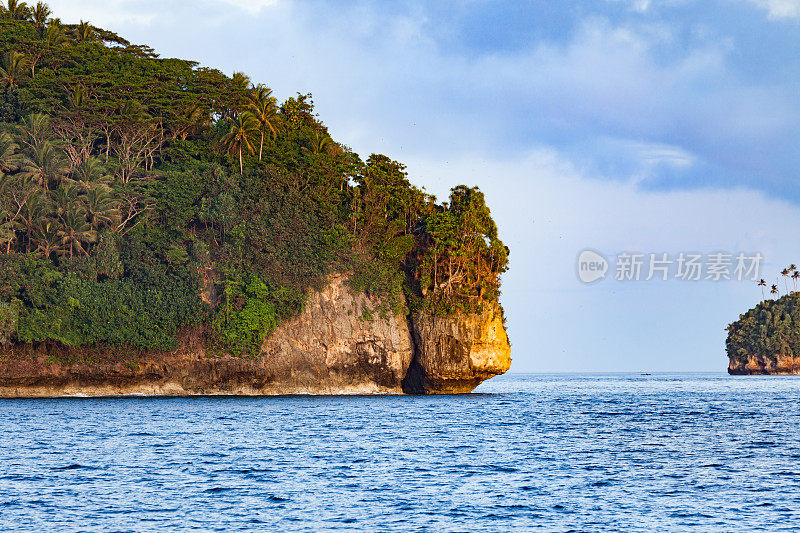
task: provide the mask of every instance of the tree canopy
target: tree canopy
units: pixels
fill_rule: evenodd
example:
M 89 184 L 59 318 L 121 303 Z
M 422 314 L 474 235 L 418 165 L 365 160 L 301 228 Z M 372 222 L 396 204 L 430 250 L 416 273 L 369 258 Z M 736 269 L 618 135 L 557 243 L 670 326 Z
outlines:
M 508 250 L 501 241 L 481 190 L 458 185 L 444 204 L 411 183 L 403 165 L 379 154 L 365 160 L 334 139 L 316 113 L 311 94 L 298 94 L 279 104 L 266 84 L 255 84 L 243 73 L 226 74 L 191 61 L 161 58 L 151 49 L 86 22 L 64 25 L 43 2 L 35 5 L 9 0 L 0 13 L 0 342 L 56 342 L 74 346 L 102 342 L 163 349 L 173 348 L 180 329 L 202 324 L 209 344 L 238 355 L 254 352 L 276 325 L 301 309 L 308 290 L 320 286 L 331 272 L 346 272 L 354 289 L 366 291 L 389 311 L 444 313 L 475 310 L 498 301 L 501 275 L 508 266 Z M 220 301 L 209 307 L 200 300 L 201 281 L 211 271 L 218 272 Z

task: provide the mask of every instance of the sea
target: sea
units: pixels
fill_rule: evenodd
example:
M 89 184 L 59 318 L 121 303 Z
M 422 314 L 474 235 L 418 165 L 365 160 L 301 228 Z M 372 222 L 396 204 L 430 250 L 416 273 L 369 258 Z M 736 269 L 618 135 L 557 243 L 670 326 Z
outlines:
M 592 531 L 800 531 L 800 379 L 791 377 L 732 377 L 722 374 L 550 374 L 501 376 L 482 384 L 474 394 L 455 396 L 235 397 L 0 400 L 0 531 L 113 532 L 216 531 L 429 531 L 433 532 Z

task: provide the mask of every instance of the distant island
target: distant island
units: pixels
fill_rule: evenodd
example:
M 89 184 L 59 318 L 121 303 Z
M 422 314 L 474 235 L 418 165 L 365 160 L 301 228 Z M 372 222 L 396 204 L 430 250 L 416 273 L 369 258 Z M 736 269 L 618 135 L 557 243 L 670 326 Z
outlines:
M 777 282 L 768 288 L 765 279 L 759 280 L 758 285 L 761 289 L 762 301 L 752 309 L 740 316 L 739 320 L 729 325 L 726 345 L 729 362 L 728 373 L 734 375 L 787 374 L 800 374 L 800 292 L 798 292 L 798 281 L 800 274 L 796 266 L 793 264 L 781 271 L 784 283 Z
M 365 160 L 333 138 L 315 112 L 311 94 L 299 94 L 279 103 L 269 88 L 236 71 L 231 76 L 188 60 L 160 58 L 153 50 L 86 22 L 68 25 L 53 17 L 47 5 L 10 1 L 0 9 L 0 397 L 145 394 L 170 395 L 219 394 L 457 393 L 471 391 L 482 381 L 510 368 L 510 350 L 499 299 L 501 274 L 509 267 L 507 251 L 479 188 L 458 185 L 443 203 L 412 184 L 402 164 L 375 153 Z

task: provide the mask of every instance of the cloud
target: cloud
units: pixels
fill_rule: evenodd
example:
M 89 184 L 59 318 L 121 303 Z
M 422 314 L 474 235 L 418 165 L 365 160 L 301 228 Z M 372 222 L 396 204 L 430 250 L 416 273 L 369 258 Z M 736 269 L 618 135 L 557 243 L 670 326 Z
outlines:
M 76 23 L 83 19 L 97 26 L 106 27 L 125 25 L 146 26 L 150 25 L 159 12 L 146 2 L 133 0 L 47 0 L 55 16 L 60 17 L 64 23 Z
M 767 10 L 769 17 L 773 19 L 796 19 L 800 18 L 800 0 L 746 0 L 760 8 Z
M 464 182 L 482 185 L 503 239 L 511 249 L 511 268 L 504 278 L 503 297 L 515 358 L 513 371 L 524 372 L 676 370 L 717 371 L 725 369 L 725 326 L 761 298 L 755 285 L 747 282 L 640 282 L 624 283 L 608 280 L 589 286 L 579 283 L 574 265 L 580 251 L 590 248 L 611 256 L 627 250 L 644 253 L 715 252 L 762 252 L 768 263 L 763 277 L 774 279 L 781 267 L 800 257 L 800 246 L 788 221 L 800 216 L 800 207 L 748 190 L 644 191 L 632 183 L 610 182 L 588 174 L 564 155 L 544 146 L 514 157 L 500 159 L 475 153 L 447 162 L 432 158 L 408 161 L 411 173 L 442 196 L 450 184 Z
M 277 4 L 279 0 L 208 0 L 212 2 L 220 2 L 231 5 L 250 13 L 255 14 L 267 7 L 273 6 Z
M 627 4 L 631 10 L 641 13 L 645 13 L 649 8 L 651 4 L 651 0 L 607 0 L 611 2 L 623 3 Z
M 761 293 L 746 284 L 626 285 L 600 283 L 589 290 L 576 282 L 573 263 L 579 251 L 590 246 L 602 252 L 761 251 L 775 265 L 798 261 L 800 246 L 790 221 L 800 218 L 799 207 L 776 197 L 800 200 L 796 171 L 800 166 L 800 104 L 795 95 L 798 64 L 792 39 L 780 36 L 793 28 L 753 16 L 742 0 L 737 11 L 722 13 L 731 2 L 634 3 L 637 13 L 608 14 L 609 1 L 587 2 L 577 11 L 565 2 L 542 2 L 551 26 L 533 19 L 523 33 L 507 32 L 509 3 L 470 2 L 280 1 L 247 11 L 218 0 L 189 3 L 148 0 L 52 0 L 57 14 L 93 19 L 108 12 L 110 28 L 135 41 L 149 43 L 166 56 L 191 58 L 229 73 L 238 69 L 271 86 L 280 98 L 313 91 L 318 111 L 334 136 L 363 154 L 382 152 L 407 163 L 413 180 L 441 198 L 457 183 L 482 186 L 513 255 L 503 294 L 510 322 L 516 370 L 711 370 L 724 368 L 724 326 L 756 301 Z M 481 34 L 478 40 L 464 38 L 466 28 Z M 494 11 L 495 27 L 482 9 Z

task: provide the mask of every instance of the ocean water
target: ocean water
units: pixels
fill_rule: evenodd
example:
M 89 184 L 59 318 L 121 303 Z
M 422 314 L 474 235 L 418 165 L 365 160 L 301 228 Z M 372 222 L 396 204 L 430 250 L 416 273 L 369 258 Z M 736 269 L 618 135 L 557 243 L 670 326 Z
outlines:
M 721 374 L 509 375 L 488 381 L 473 395 L 442 397 L 353 397 L 0 400 L 0 531 L 518 531 L 700 530 L 715 531 L 800 530 L 800 380 L 787 377 L 730 377 Z

